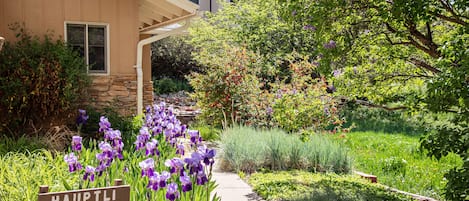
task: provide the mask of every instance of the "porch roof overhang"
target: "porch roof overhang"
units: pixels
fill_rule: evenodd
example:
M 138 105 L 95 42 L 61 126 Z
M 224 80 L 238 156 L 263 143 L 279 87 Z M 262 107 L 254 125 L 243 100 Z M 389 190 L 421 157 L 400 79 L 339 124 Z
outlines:
M 139 30 L 140 34 L 151 34 L 149 35 L 159 34 L 169 29 L 175 24 L 182 21 L 192 17 L 196 15 L 199 7 L 198 5 L 188 0 L 139 0 Z M 163 26 L 165 28 L 162 30 Z
M 137 62 L 135 66 L 137 75 L 137 114 L 143 114 L 143 80 L 142 59 L 143 46 L 147 45 L 172 35 L 180 33 L 188 27 L 190 23 L 190 18 L 196 16 L 199 6 L 188 0 L 139 0 L 139 31 L 140 35 L 151 35 L 151 37 L 139 41 L 137 45 Z M 183 26 L 178 23 L 182 21 L 186 21 Z

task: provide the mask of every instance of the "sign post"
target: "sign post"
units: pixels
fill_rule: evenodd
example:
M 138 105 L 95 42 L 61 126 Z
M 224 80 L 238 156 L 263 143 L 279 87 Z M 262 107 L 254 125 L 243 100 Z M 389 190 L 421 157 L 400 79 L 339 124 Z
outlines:
M 118 179 L 114 180 L 114 186 L 101 188 L 97 188 L 77 190 L 69 191 L 48 193 L 48 186 L 40 186 L 39 194 L 38 197 L 38 201 L 130 201 L 130 185 L 122 185 L 122 180 Z

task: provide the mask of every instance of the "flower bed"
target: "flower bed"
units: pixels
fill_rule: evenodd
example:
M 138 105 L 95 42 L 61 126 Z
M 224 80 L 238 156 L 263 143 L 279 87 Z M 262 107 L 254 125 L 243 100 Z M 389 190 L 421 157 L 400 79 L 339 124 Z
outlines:
M 99 132 L 105 137 L 100 143 L 93 140 L 86 146 L 82 145 L 82 138 L 78 136 L 73 137 L 71 152 L 65 155 L 57 152 L 55 156 L 48 151 L 29 154 L 10 154 L 0 158 L 0 197 L 9 200 L 36 200 L 37 196 L 39 185 L 48 185 L 51 192 L 76 189 L 110 186 L 113 179 L 123 179 L 124 183 L 131 186 L 131 200 L 210 200 L 210 193 L 216 185 L 211 179 L 211 173 L 215 152 L 202 145 L 198 131 L 188 129 L 177 120 L 170 108 L 166 108 L 164 103 L 147 108 L 139 133 L 134 144 L 124 144 L 119 130 L 112 129 L 111 124 L 105 117 L 101 117 Z M 187 135 L 191 141 L 191 148 L 194 152 L 189 157 L 183 158 L 185 151 L 179 141 Z M 86 118 L 86 113 L 81 115 Z

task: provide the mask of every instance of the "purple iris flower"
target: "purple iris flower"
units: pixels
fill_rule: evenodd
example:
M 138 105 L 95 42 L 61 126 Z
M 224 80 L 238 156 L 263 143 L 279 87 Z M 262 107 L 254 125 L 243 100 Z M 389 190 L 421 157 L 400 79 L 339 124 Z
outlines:
M 198 172 L 197 175 L 197 179 L 196 181 L 197 185 L 203 185 L 207 183 L 208 181 L 208 179 L 206 175 L 203 170 L 202 170 Z
M 173 201 L 177 199 L 178 197 L 179 199 L 180 194 L 178 189 L 178 185 L 176 183 L 172 183 L 168 185 L 166 194 L 166 198 L 171 201 Z
M 176 154 L 178 154 L 182 156 L 185 154 L 185 148 L 183 144 L 181 143 L 177 145 L 176 150 Z
M 159 109 L 160 107 L 160 111 L 164 111 L 166 106 L 166 103 L 164 102 L 160 102 Z
M 152 129 L 152 132 L 153 136 L 158 134 L 162 133 L 163 129 L 161 126 L 162 125 L 157 125 L 156 127 L 155 125 Z
M 98 131 L 100 132 L 104 132 L 109 130 L 111 126 L 111 124 L 106 117 L 102 116 L 101 115 L 99 125 L 100 127 Z
M 114 151 L 109 143 L 105 142 L 101 142 L 99 145 L 99 149 L 103 152 L 96 154 L 96 157 L 100 163 L 100 166 L 105 167 L 103 168 L 110 166 L 111 162 L 113 161 L 114 155 Z
M 135 143 L 136 145 L 136 150 L 143 149 L 141 148 L 145 147 L 146 142 L 150 139 L 150 134 L 148 128 L 149 127 L 143 127 L 140 129 L 140 133 L 137 137 L 137 139 Z
M 96 168 L 95 168 L 91 166 L 86 166 L 85 170 L 85 174 L 84 175 L 83 180 L 86 180 L 84 181 L 88 180 L 92 182 L 93 182 L 95 178 L 95 174 Z
M 191 191 L 192 189 L 192 182 L 189 176 L 184 172 L 184 174 L 180 176 L 180 179 L 179 177 L 182 187 L 182 192 L 184 192 Z
M 188 135 L 189 133 L 191 143 L 194 145 L 196 145 L 202 141 L 200 140 L 202 140 L 200 136 L 199 131 L 195 130 L 188 130 Z
M 71 144 L 72 146 L 72 150 L 74 151 L 78 151 L 79 153 L 82 149 L 82 137 L 78 136 L 74 136 L 73 135 Z
M 147 187 L 148 188 L 149 188 L 155 191 L 159 190 L 159 184 L 160 176 L 158 172 L 154 172 L 152 176 L 149 176 L 149 183 Z
M 182 132 L 184 139 L 186 137 L 185 132 L 186 134 L 187 126 L 188 125 L 182 125 L 181 128 L 181 134 Z
M 145 109 L 146 112 L 145 113 L 147 114 L 151 112 L 151 106 L 149 105 L 147 105 Z
M 331 40 L 327 43 L 323 44 L 324 48 L 329 49 L 334 49 L 336 46 L 336 42 L 333 40 Z
M 185 158 L 184 161 L 186 163 L 189 170 L 189 174 L 193 174 L 199 172 L 197 171 L 203 170 L 203 167 L 201 163 L 202 157 L 200 154 L 201 153 L 193 152 L 190 158 Z
M 105 138 L 110 141 L 111 146 L 113 146 L 113 147 L 119 144 L 121 143 L 119 142 L 122 142 L 121 132 L 118 130 L 109 130 L 108 132 L 104 132 L 108 135 L 105 135 Z
M 74 154 L 73 152 L 69 154 L 64 156 L 64 159 L 67 164 L 68 164 L 69 168 L 69 172 L 74 172 L 82 169 L 82 165 L 79 163 L 78 159 Z
M 171 174 L 178 173 L 180 174 L 183 173 L 184 169 L 184 161 L 179 158 L 172 158 L 174 159 L 169 159 L 165 161 L 165 166 L 169 167 L 170 168 L 170 172 Z
M 198 147 L 198 152 L 200 155 L 202 159 L 204 164 L 207 165 L 213 165 L 214 161 L 214 157 L 216 154 L 215 150 L 213 149 L 209 149 L 204 145 Z
M 164 133 L 166 137 L 166 139 L 170 139 L 170 138 L 174 137 L 174 126 L 175 128 L 174 124 L 170 123 L 166 125 L 166 130 L 165 128 Z
M 154 175 L 154 160 L 151 158 L 149 158 L 139 163 L 139 165 L 142 170 L 141 174 L 143 175 L 141 176 L 146 176 L 150 177 Z
M 159 179 L 159 187 L 162 188 L 166 187 L 168 179 L 172 176 L 171 175 L 169 172 L 165 171 L 164 171 L 160 174 Z
M 86 123 L 89 118 L 89 117 L 86 112 L 86 110 L 81 109 L 77 110 L 79 111 L 79 116 L 78 116 L 76 121 L 77 125 L 81 125 L 86 124 Z
M 159 154 L 158 145 L 158 141 L 156 139 L 152 139 L 152 140 L 146 143 L 146 156 L 155 156 L 153 155 L 159 156 L 160 152 Z

